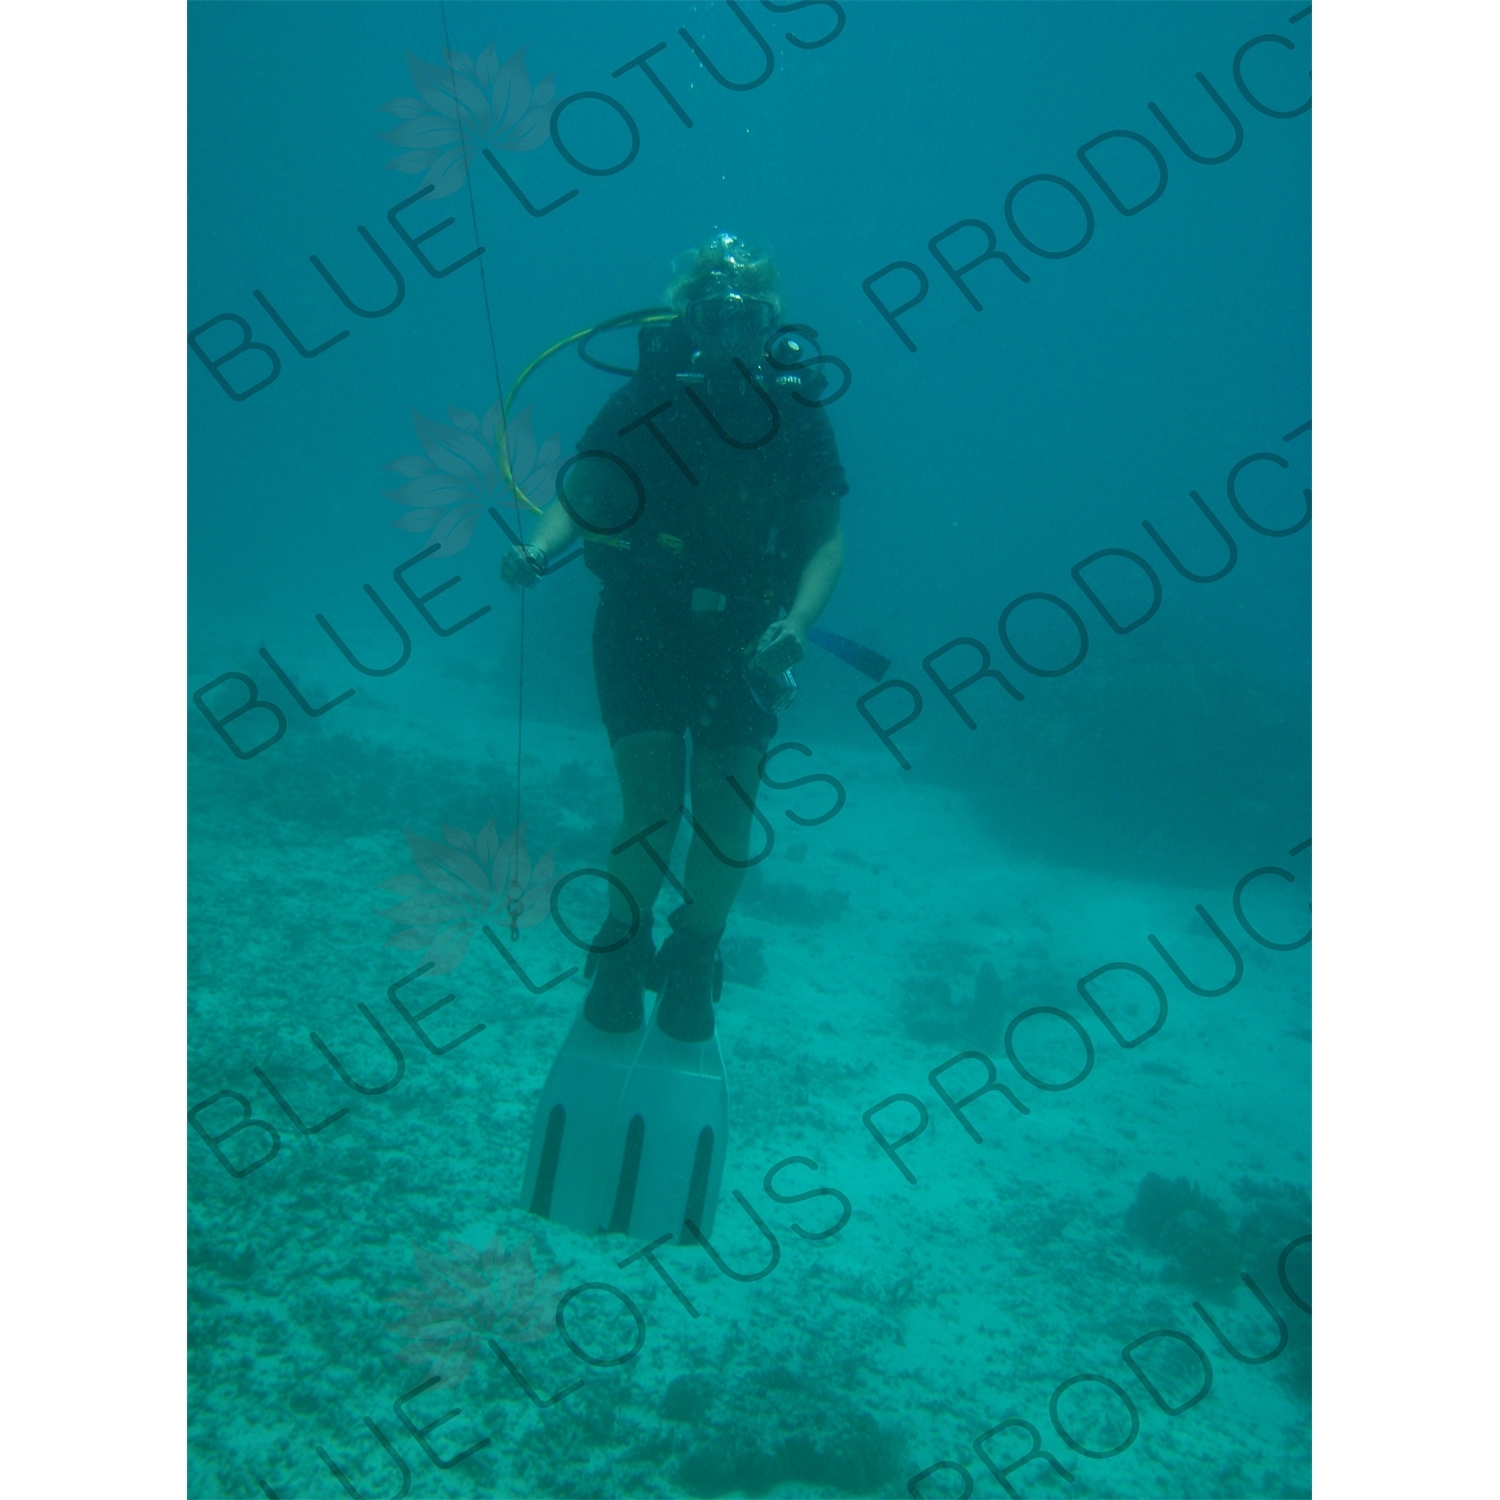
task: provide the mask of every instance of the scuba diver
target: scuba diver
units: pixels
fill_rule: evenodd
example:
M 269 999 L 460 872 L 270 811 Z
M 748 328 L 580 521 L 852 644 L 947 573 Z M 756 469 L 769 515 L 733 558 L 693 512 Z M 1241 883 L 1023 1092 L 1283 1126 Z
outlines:
M 848 488 L 821 393 L 825 384 L 807 328 L 784 325 L 779 275 L 769 255 L 726 233 L 675 261 L 666 314 L 640 326 L 638 369 L 602 408 L 557 476 L 558 495 L 537 519 L 531 537 L 505 554 L 501 576 L 512 589 L 532 588 L 573 539 L 582 534 L 584 561 L 602 581 L 593 630 L 593 664 L 600 708 L 618 774 L 624 815 L 609 858 L 609 911 L 585 965 L 588 996 L 543 1091 L 528 1169 L 524 1201 L 533 1211 L 589 1231 L 611 1230 L 646 1239 L 710 1232 L 723 1160 L 728 1105 L 713 1016 L 722 973 L 718 945 L 746 869 L 759 766 L 796 685 L 791 674 L 837 584 L 844 558 L 839 503 Z M 658 949 L 653 939 L 653 907 L 665 881 L 680 898 Z M 693 831 L 681 882 L 668 866 L 684 812 Z M 648 1025 L 646 990 L 659 996 Z

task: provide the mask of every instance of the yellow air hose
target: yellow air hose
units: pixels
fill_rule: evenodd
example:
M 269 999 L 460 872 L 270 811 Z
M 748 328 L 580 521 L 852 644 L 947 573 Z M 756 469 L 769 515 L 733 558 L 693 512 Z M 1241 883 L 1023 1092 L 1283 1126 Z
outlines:
M 570 346 L 579 345 L 581 355 L 586 362 L 612 373 L 623 374 L 633 373 L 597 361 L 587 354 L 587 341 L 600 333 L 631 326 L 670 323 L 676 315 L 670 309 L 651 307 L 619 315 L 577 332 L 552 345 L 529 363 L 516 380 L 502 403 L 501 428 L 497 443 L 497 459 L 502 478 L 515 500 L 532 513 L 541 514 L 541 508 L 528 497 L 515 481 L 509 460 L 507 432 L 509 419 L 516 397 L 527 380 L 548 360 Z M 613 538 L 596 536 L 583 532 L 589 539 L 616 545 Z

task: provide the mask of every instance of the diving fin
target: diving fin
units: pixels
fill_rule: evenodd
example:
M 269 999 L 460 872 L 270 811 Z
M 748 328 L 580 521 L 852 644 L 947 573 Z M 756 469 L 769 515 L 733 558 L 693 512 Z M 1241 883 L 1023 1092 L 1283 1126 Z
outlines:
M 637 1058 L 649 1034 L 644 1026 L 628 1032 L 609 1032 L 593 1026 L 581 1009 L 549 1072 L 537 1112 L 521 1202 L 530 1212 L 587 1233 L 598 1233 L 608 1225 L 616 1194 L 608 1177 L 612 1160 L 619 1155 L 613 1145 L 618 1105 Z
M 717 1034 L 701 1042 L 680 1041 L 663 1031 L 655 1014 L 618 1102 L 608 1177 L 613 1188 L 607 1230 L 650 1242 L 669 1234 L 675 1243 L 693 1238 L 684 1225 L 690 1220 L 705 1238 L 711 1235 L 726 1155 L 728 1114 L 727 1085 Z
M 670 1233 L 673 1242 L 691 1239 L 684 1222 L 690 1220 L 706 1238 L 712 1233 L 727 1145 L 727 1084 L 717 1035 L 703 1042 L 682 1042 L 661 1031 L 654 1012 L 649 1025 L 629 1033 L 609 1033 L 592 1026 L 581 1011 L 550 1070 L 537 1113 L 521 1202 L 530 1212 L 587 1233 L 614 1232 L 649 1241 Z

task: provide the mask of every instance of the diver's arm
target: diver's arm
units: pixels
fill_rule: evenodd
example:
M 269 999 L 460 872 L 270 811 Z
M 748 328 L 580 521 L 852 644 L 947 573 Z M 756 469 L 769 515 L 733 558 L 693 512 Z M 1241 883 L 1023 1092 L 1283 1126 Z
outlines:
M 836 523 L 828 538 L 813 552 L 803 569 L 794 601 L 786 619 L 805 636 L 831 600 L 841 574 L 844 558 L 844 546 L 841 523 Z
M 512 589 L 533 587 L 540 574 L 526 555 L 532 548 L 540 553 L 543 566 L 559 554 L 578 533 L 576 524 L 561 503 L 554 499 L 537 520 L 525 549 L 513 547 L 502 556 L 501 579 Z
M 558 555 L 578 534 L 578 528 L 564 506 L 555 499 L 545 509 L 536 522 L 528 544 L 539 548 L 550 559 Z
M 826 607 L 834 592 L 843 567 L 844 549 L 841 524 L 836 523 L 829 535 L 814 551 L 804 566 L 793 603 L 787 615 L 770 625 L 757 644 L 756 666 L 775 674 L 793 666 L 805 655 L 808 632 Z

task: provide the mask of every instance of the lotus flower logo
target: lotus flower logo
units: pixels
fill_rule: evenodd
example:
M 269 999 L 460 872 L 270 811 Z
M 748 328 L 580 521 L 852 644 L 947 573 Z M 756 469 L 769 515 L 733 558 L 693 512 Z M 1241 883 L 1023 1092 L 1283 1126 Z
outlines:
M 505 151 L 533 151 L 548 138 L 554 88 L 551 74 L 532 90 L 525 65 L 525 49 L 518 50 L 501 66 L 493 43 L 475 60 L 459 52 L 445 51 L 443 65 L 430 65 L 407 52 L 407 63 L 419 97 L 395 99 L 380 107 L 403 122 L 380 138 L 403 149 L 388 165 L 399 173 L 424 174 L 422 186 L 432 186 L 435 198 L 451 195 L 464 186 L 471 158 L 485 147 Z
M 496 918 L 508 928 L 512 937 L 546 919 L 550 908 L 554 863 L 549 853 L 533 865 L 525 847 L 524 824 L 501 843 L 493 819 L 475 836 L 443 826 L 443 844 L 426 840 L 406 830 L 416 873 L 404 873 L 384 882 L 384 887 L 408 898 L 380 915 L 407 925 L 386 941 L 398 949 L 423 953 L 437 975 L 450 972 L 462 962 L 471 941 L 488 918 Z
M 437 556 L 453 555 L 467 546 L 483 508 L 497 499 L 508 505 L 513 497 L 501 465 L 506 465 L 517 489 L 537 510 L 553 486 L 561 460 L 561 437 L 555 432 L 538 449 L 529 406 L 502 430 L 502 406 L 498 401 L 480 418 L 465 410 L 448 408 L 448 424 L 432 421 L 413 411 L 414 427 L 424 453 L 400 458 L 387 466 L 408 481 L 385 495 L 408 510 L 391 524 L 398 529 L 430 533 L 427 541 L 441 544 Z
M 408 1340 L 399 1357 L 408 1362 L 426 1364 L 444 1386 L 457 1384 L 467 1376 L 488 1337 L 504 1342 L 534 1342 L 546 1337 L 552 1325 L 561 1277 L 555 1267 L 539 1277 L 533 1266 L 529 1239 L 507 1254 L 497 1234 L 482 1251 L 450 1237 L 447 1257 L 414 1248 L 415 1266 L 423 1284 L 421 1291 L 399 1293 L 391 1299 L 408 1313 L 395 1329 Z

